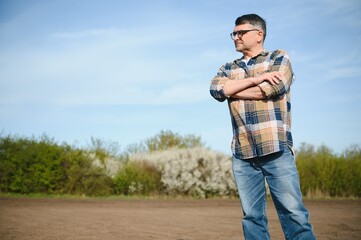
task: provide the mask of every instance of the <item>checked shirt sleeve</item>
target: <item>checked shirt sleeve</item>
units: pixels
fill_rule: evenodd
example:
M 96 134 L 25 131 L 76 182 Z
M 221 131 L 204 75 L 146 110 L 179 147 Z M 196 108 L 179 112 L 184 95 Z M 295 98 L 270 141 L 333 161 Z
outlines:
M 221 102 L 225 101 L 228 97 L 224 94 L 223 87 L 228 80 L 229 80 L 228 76 L 229 74 L 230 68 L 229 64 L 225 64 L 227 65 L 222 66 L 217 73 L 217 75 L 211 80 L 210 89 L 210 93 L 212 97 Z
M 284 74 L 282 80 L 277 85 L 273 85 L 266 81 L 263 82 L 258 85 L 261 89 L 265 97 L 268 99 L 276 97 L 281 96 L 289 91 L 290 87 L 294 81 L 294 75 L 292 69 L 290 60 L 288 54 L 283 50 L 278 50 L 273 53 L 271 57 L 272 62 L 269 69 L 270 72 L 278 71 Z

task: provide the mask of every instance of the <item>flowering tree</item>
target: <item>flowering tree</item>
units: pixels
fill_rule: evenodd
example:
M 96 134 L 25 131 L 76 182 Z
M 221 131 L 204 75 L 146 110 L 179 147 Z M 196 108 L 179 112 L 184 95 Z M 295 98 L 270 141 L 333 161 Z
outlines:
M 184 149 L 175 148 L 144 154 L 135 154 L 130 157 L 130 161 L 145 161 L 155 166 L 161 173 L 161 180 L 164 190 L 167 194 L 182 194 L 203 197 L 208 197 L 214 195 L 219 195 L 224 196 L 235 195 L 236 189 L 232 173 L 231 165 L 232 165 L 230 157 L 207 149 L 203 147 L 196 147 L 192 148 L 182 148 Z

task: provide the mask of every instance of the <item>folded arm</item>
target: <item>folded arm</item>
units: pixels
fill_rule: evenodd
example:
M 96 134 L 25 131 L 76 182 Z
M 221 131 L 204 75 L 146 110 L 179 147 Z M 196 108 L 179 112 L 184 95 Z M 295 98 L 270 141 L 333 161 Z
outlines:
M 253 86 L 255 87 L 251 87 L 244 90 L 236 93 L 231 96 L 233 98 L 237 98 L 243 100 L 262 100 L 266 99 L 266 97 L 263 92 L 259 86 Z
M 225 94 L 233 98 L 237 98 L 245 100 L 261 100 L 266 98 L 261 89 L 258 85 L 266 80 L 270 85 L 278 85 L 282 78 L 282 74 L 278 72 L 267 72 L 267 73 L 260 75 L 256 77 L 251 77 L 240 80 L 228 81 L 224 84 L 223 90 Z
M 279 50 L 273 53 L 272 58 L 273 59 L 266 73 L 253 77 L 242 79 L 232 79 L 228 78 L 231 70 L 230 65 L 226 65 L 221 67 L 217 74 L 217 76 L 212 79 L 210 91 L 211 95 L 217 100 L 222 102 L 230 97 L 245 100 L 259 100 L 268 99 L 282 95 L 289 90 L 290 87 L 294 80 L 293 72 L 289 58 L 286 52 L 282 50 Z
M 265 99 L 265 96 L 258 85 L 264 81 L 268 81 L 272 85 L 278 84 L 282 77 L 282 74 L 278 72 L 269 72 L 262 75 L 255 77 L 251 77 L 243 79 L 236 80 L 232 80 L 227 77 L 221 77 L 217 76 L 212 80 L 211 85 L 211 95 L 219 101 L 224 101 L 227 97 L 238 98 L 245 100 L 258 100 Z
M 278 50 L 278 51 L 274 53 L 274 58 L 273 62 L 270 67 L 270 71 L 272 72 L 276 71 L 282 74 L 281 82 L 280 80 L 278 84 L 269 84 L 269 82 L 265 81 L 261 83 L 258 85 L 262 91 L 266 99 L 268 99 L 282 95 L 289 91 L 290 88 L 295 79 L 288 54 L 284 51 L 282 50 Z

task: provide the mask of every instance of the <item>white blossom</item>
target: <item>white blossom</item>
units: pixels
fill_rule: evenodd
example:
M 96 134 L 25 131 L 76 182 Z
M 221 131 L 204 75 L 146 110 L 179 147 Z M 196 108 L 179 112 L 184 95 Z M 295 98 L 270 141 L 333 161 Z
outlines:
M 118 159 L 114 157 L 110 157 L 108 156 L 104 158 L 106 159 L 101 160 L 97 157 L 95 153 L 91 152 L 89 152 L 87 156 L 92 160 L 93 165 L 97 167 L 104 168 L 106 172 L 107 175 L 111 177 L 114 177 L 122 165 L 122 162 Z
M 202 147 L 194 147 L 196 148 L 178 149 L 176 148 L 144 154 L 136 154 L 131 156 L 130 161 L 146 161 L 156 167 L 160 171 L 162 176 L 161 180 L 167 193 L 172 194 L 177 194 L 177 193 L 193 195 L 201 197 L 206 197 L 212 195 L 219 195 L 223 196 L 230 195 L 234 195 L 237 191 L 232 172 L 232 161 L 230 157 L 222 153 L 215 152 Z

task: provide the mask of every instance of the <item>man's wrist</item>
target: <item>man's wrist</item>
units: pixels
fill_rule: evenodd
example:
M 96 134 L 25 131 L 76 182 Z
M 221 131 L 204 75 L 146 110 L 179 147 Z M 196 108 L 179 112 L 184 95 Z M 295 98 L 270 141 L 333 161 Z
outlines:
M 257 86 L 259 83 L 259 77 L 254 77 L 251 79 L 253 86 Z

